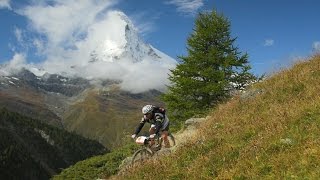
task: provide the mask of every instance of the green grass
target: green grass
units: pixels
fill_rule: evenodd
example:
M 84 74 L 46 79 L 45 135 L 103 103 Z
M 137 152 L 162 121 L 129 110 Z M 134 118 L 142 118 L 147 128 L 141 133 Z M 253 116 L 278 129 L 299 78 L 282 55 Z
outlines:
M 139 147 L 132 143 L 127 143 L 129 144 L 118 149 L 116 149 L 110 153 L 104 155 L 98 156 L 93 157 L 83 161 L 81 161 L 70 167 L 64 170 L 58 175 L 54 176 L 52 179 L 58 180 L 73 179 L 94 179 L 108 177 L 115 174 L 119 171 L 119 167 L 124 159 L 132 154 Z

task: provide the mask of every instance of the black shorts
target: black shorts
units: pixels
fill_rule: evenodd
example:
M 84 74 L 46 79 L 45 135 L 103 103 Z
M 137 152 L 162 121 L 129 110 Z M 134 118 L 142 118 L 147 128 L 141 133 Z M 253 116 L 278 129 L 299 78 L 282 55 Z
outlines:
M 166 128 L 165 129 L 161 129 L 161 133 L 163 131 L 169 131 L 170 122 L 168 122 L 168 124 Z

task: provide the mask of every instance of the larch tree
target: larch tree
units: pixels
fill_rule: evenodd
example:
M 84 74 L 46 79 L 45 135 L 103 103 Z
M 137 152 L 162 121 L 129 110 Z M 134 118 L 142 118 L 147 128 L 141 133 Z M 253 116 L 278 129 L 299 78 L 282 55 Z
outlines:
M 244 88 L 249 82 L 258 79 L 248 71 L 252 68 L 249 64 L 247 54 L 242 54 L 234 44 L 236 39 L 231 37 L 230 26 L 230 21 L 222 15 L 213 10 L 209 12 L 199 13 L 196 19 L 193 31 L 187 40 L 187 56 L 178 56 L 179 62 L 175 69 L 171 70 L 169 78 L 171 83 L 168 87 L 168 91 L 163 97 L 168 109 L 173 111 L 172 115 L 174 119 L 182 121 L 197 115 L 202 115 L 206 113 L 216 105 L 230 96 L 233 91 Z

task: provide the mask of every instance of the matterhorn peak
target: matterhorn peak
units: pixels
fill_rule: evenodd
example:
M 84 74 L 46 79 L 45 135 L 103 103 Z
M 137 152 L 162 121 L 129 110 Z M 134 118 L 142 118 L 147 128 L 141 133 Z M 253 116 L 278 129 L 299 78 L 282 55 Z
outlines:
M 155 49 L 150 45 L 145 43 L 139 36 L 137 28 L 133 24 L 131 20 L 123 12 L 119 11 L 112 11 L 108 16 L 113 19 L 114 22 L 118 22 L 116 24 L 112 24 L 112 27 L 107 27 L 110 33 L 106 34 L 105 38 L 100 41 L 97 45 L 97 48 L 93 50 L 90 54 L 90 62 L 103 61 L 111 62 L 120 61 L 130 61 L 135 63 L 143 61 L 145 59 L 149 59 L 153 61 L 161 61 L 162 57 L 161 55 L 157 54 Z

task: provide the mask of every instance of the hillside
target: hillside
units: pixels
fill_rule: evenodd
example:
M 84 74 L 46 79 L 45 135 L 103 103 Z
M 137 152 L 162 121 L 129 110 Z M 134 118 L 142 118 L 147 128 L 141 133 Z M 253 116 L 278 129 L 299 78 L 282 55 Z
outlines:
M 198 130 L 197 134 L 190 142 L 172 154 L 163 158 L 159 161 L 149 161 L 143 166 L 132 168 L 124 175 L 114 177 L 114 179 L 226 179 L 302 179 L 318 179 L 320 175 L 319 167 L 320 163 L 320 148 L 319 144 L 320 130 L 320 98 L 319 94 L 320 84 L 320 56 L 317 55 L 306 61 L 298 63 L 290 69 L 284 70 L 268 78 L 264 82 L 258 83 L 245 93 L 236 97 L 214 109 L 209 118 Z
M 62 168 L 65 168 L 83 159 L 105 153 L 109 151 L 100 144 L 96 142 L 65 131 L 56 127 L 51 126 L 34 119 L 29 118 L 20 114 L 11 112 L 3 108 L 0 111 L 1 122 L 0 120 L 0 135 L 1 139 L 0 144 L 0 179 L 49 179 L 51 176 L 60 172 Z

